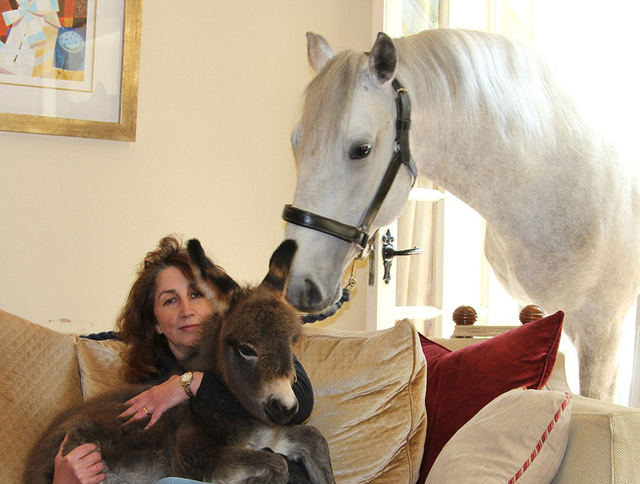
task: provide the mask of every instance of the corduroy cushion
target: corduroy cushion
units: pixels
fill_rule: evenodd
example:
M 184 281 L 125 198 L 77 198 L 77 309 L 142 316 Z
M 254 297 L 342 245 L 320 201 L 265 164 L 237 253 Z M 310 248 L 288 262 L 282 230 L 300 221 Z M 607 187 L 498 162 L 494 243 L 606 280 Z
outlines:
M 122 341 L 114 340 L 103 340 L 97 341 L 79 337 L 77 341 L 77 353 L 81 379 L 82 392 L 85 400 L 105 392 L 119 388 L 126 384 L 122 374 L 123 362 L 120 354 L 125 350 L 126 346 Z
M 0 484 L 13 484 L 21 482 L 27 456 L 32 447 L 57 414 L 72 405 L 82 401 L 74 340 L 74 336 L 56 332 L 0 310 L 0 433 L 0 454 L 2 461 L 0 468 Z
M 350 484 L 369 483 L 413 484 L 418 477 L 426 427 L 426 416 L 424 402 L 426 375 L 425 359 L 420 348 L 418 335 L 408 319 L 387 330 L 372 332 L 347 332 L 309 327 L 294 350 L 312 381 L 316 400 L 309 424 L 318 427 L 329 443 L 333 469 L 338 483 Z
M 550 484 L 563 460 L 569 436 L 569 425 L 571 418 L 571 397 L 569 393 L 549 391 L 514 389 L 499 396 L 482 409 L 453 436 L 436 459 L 425 484 L 438 484 L 450 482 L 458 482 L 468 484 L 516 484 Z
M 507 391 L 520 387 L 539 389 L 545 385 L 554 367 L 561 333 L 564 313 L 558 312 L 550 316 L 527 324 L 480 343 L 452 351 L 422 336 L 421 343 L 427 362 L 428 391 L 426 397 L 428 424 L 425 450 L 420 472 L 419 482 L 424 482 L 439 453 L 455 433 L 481 409 L 495 398 Z

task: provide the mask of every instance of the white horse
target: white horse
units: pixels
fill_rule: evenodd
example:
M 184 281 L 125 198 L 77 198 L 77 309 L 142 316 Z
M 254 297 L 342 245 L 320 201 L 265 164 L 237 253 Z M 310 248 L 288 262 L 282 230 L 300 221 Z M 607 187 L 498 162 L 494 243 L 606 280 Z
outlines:
M 293 206 L 358 228 L 394 152 L 396 96 L 391 80 L 397 79 L 409 92 L 413 108 L 410 136 L 411 149 L 418 171 L 477 210 L 487 221 L 485 252 L 499 280 L 518 302 L 539 304 L 546 312 L 565 311 L 564 330 L 578 350 L 581 394 L 610 401 L 614 393 L 618 350 L 624 317 L 640 293 L 640 191 L 636 169 L 623 164 L 613 147 L 586 122 L 570 98 L 557 85 L 544 61 L 530 48 L 497 35 L 452 29 L 427 31 L 397 40 L 380 33 L 370 53 L 347 50 L 335 55 L 324 37 L 308 33 L 308 58 L 317 75 L 307 88 L 302 116 L 291 137 L 299 173 Z M 341 275 L 360 248 L 330 235 L 289 223 L 285 237 L 297 240 L 299 247 L 286 297 L 297 307 L 308 312 L 318 312 L 331 305 L 340 295 Z M 401 168 L 372 225 L 371 232 L 399 218 L 413 183 L 410 170 Z

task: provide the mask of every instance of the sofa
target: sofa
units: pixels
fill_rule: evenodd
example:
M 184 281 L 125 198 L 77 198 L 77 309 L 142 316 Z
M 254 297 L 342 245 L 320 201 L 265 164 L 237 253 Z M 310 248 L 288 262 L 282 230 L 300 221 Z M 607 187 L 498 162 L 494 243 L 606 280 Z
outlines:
M 316 403 L 308 423 L 319 428 L 328 440 L 337 483 L 414 483 L 423 478 L 425 458 L 434 445 L 433 436 L 427 436 L 430 402 L 427 363 L 434 351 L 441 353 L 431 366 L 445 370 L 450 360 L 474 352 L 469 345 L 482 344 L 472 340 L 428 340 L 417 333 L 410 321 L 404 319 L 390 329 L 373 332 L 350 332 L 308 327 L 294 350 L 313 381 Z M 41 433 L 59 412 L 67 407 L 122 384 L 119 372 L 123 343 L 116 341 L 95 341 L 57 332 L 0 310 L 0 484 L 17 483 L 27 463 L 27 455 Z M 532 469 L 540 462 L 554 471 L 550 481 L 556 484 L 595 484 L 640 482 L 640 411 L 569 394 L 564 375 L 562 354 L 545 356 L 544 377 L 536 383 L 541 389 L 514 389 L 499 396 L 504 399 L 527 398 L 557 406 L 555 427 L 548 437 L 534 462 L 529 456 L 521 482 L 538 482 Z M 465 416 L 433 464 L 429 480 L 438 467 L 464 469 L 465 465 L 449 465 L 462 445 L 449 445 L 468 428 L 474 429 L 475 422 L 490 405 L 478 412 L 465 403 L 472 415 Z M 502 404 L 485 394 L 503 411 L 513 408 L 512 404 Z M 535 407 L 533 403 L 520 403 L 514 407 L 527 411 Z M 486 445 L 473 444 L 472 454 L 478 456 Z M 546 462 L 543 454 L 554 454 L 557 463 Z M 438 412 L 456 406 L 444 401 Z M 553 439 L 559 448 L 547 453 Z M 491 433 L 484 428 L 485 440 L 491 440 Z M 456 400 L 462 399 L 463 390 L 457 390 Z M 455 374 L 465 378 L 464 371 L 457 369 Z M 452 460 L 440 461 L 446 453 Z M 477 482 L 467 478 L 457 478 L 466 482 Z M 479 482 L 495 482 L 483 477 Z M 490 424 L 497 434 L 500 427 Z M 555 367 L 554 371 L 548 364 L 552 359 Z

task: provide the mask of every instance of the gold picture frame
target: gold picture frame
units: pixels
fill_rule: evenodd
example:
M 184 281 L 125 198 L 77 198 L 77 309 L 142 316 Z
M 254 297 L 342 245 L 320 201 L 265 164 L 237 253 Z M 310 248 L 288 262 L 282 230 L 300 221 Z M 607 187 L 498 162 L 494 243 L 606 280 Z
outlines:
M 122 0 L 121 10 L 122 20 L 122 29 L 121 74 L 119 81 L 119 97 L 114 96 L 112 109 L 116 112 L 117 121 L 81 119 L 71 116 L 59 117 L 54 115 L 24 114 L 4 112 L 0 104 L 0 130 L 4 131 L 65 136 L 122 141 L 135 141 L 137 124 L 137 106 L 142 12 L 142 0 Z M 94 98 L 93 87 L 100 83 L 99 76 L 94 79 L 92 74 L 91 91 L 83 95 Z M 0 81 L 0 100 L 3 95 L 3 89 L 16 89 L 16 85 L 3 85 Z M 97 0 L 95 10 L 96 26 L 100 20 L 98 5 L 102 3 Z M 23 93 L 35 89 L 30 86 L 18 85 Z M 55 92 L 55 87 L 47 90 Z M 100 68 L 94 70 L 100 73 Z M 46 91 L 40 87 L 40 92 Z M 115 4 L 114 0 L 108 0 Z

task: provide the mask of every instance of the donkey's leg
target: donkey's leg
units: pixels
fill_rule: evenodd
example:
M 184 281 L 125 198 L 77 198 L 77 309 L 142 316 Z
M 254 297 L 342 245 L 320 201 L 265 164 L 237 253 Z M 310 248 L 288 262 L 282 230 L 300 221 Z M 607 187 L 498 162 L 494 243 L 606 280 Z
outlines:
M 328 443 L 319 430 L 312 426 L 304 425 L 299 426 L 284 426 L 279 428 L 277 444 L 273 446 L 272 451 L 285 455 L 291 459 L 302 463 L 306 469 L 310 479 L 315 484 L 334 484 L 335 480 L 331 464 Z
M 55 457 L 62 442 L 65 434 L 64 429 L 56 428 L 58 429 L 50 429 L 49 433 L 45 434 L 31 451 L 26 461 L 26 468 L 23 475 L 23 484 L 49 484 L 53 481 Z
M 232 446 L 222 446 L 215 442 L 199 429 L 193 428 L 186 431 L 184 427 L 180 431 L 180 436 L 171 449 L 171 460 L 172 474 L 179 477 L 201 480 L 205 482 L 232 484 L 286 484 L 288 479 L 288 469 L 286 461 L 282 456 L 269 452 L 258 451 Z
M 234 447 L 222 448 L 220 461 L 225 464 L 220 466 L 207 476 L 206 481 L 214 483 L 221 482 L 239 484 L 287 484 L 289 475 L 286 460 L 281 456 L 270 452 L 256 451 Z

